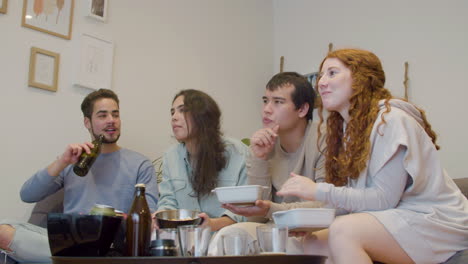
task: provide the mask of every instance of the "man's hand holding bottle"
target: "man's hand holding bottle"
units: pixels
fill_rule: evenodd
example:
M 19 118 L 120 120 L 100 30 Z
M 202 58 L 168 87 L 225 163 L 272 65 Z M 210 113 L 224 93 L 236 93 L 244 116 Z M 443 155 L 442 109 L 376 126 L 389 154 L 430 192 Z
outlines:
M 77 163 L 83 151 L 89 154 L 91 153 L 91 149 L 95 146 L 90 142 L 85 142 L 83 143 L 75 143 L 67 145 L 63 153 L 51 164 L 47 168 L 49 175 L 54 176 L 58 176 L 60 172 L 68 166 L 68 165 Z

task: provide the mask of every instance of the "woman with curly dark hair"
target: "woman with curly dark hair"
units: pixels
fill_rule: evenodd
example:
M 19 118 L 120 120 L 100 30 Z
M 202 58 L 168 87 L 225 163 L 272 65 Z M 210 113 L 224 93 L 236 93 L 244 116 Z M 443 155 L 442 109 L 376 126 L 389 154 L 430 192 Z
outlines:
M 158 210 L 177 209 L 188 209 L 200 211 L 200 215 L 204 220 L 204 225 L 209 225 L 214 232 L 225 226 L 241 221 L 242 217 L 222 208 L 216 196 L 210 192 L 217 187 L 242 185 L 246 184 L 246 174 L 245 161 L 248 151 L 248 147 L 239 140 L 223 137 L 220 128 L 221 112 L 216 102 L 208 95 L 201 91 L 189 89 L 180 91 L 174 98 L 171 109 L 171 122 L 173 134 L 179 143 L 169 149 L 163 156 L 163 179 L 159 185 L 160 197 L 158 204 Z
M 468 201 L 443 169 L 437 152 L 436 135 L 422 110 L 405 100 L 395 99 L 385 87 L 385 75 L 380 60 L 371 52 L 353 49 L 343 49 L 330 52 L 320 65 L 320 76 L 317 83 L 322 102 L 319 114 L 323 123 L 323 108 L 328 111 L 325 157 L 326 183 L 316 183 L 305 177 L 294 175 L 284 184 L 278 195 L 294 195 L 305 199 L 325 202 L 330 207 L 337 208 L 338 212 L 345 215 L 337 217 L 328 229 L 313 233 L 304 239 L 304 250 L 309 253 L 328 254 L 333 263 L 370 263 L 374 260 L 386 263 L 437 263 L 444 262 L 458 251 L 468 249 Z

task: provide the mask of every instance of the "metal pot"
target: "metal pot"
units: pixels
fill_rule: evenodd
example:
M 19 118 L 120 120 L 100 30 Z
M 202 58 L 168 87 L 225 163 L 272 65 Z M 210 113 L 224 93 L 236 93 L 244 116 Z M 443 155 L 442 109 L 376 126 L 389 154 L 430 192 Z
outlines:
M 155 217 L 158 224 L 159 228 L 176 228 L 182 225 L 200 225 L 203 219 L 198 216 L 200 212 L 192 210 L 184 209 L 178 209 L 174 210 L 166 210 L 156 213 Z

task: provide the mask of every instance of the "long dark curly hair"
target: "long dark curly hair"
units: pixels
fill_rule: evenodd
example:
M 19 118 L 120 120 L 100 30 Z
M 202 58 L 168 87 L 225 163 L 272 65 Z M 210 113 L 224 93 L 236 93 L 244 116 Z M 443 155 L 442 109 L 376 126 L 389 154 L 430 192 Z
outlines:
M 220 124 L 221 112 L 216 102 L 207 94 L 198 90 L 188 89 L 181 91 L 175 95 L 173 102 L 180 96 L 184 96 L 184 102 L 185 120 L 191 119 L 193 126 L 189 128 L 189 136 L 194 140 L 196 153 L 192 153 L 195 160 L 191 161 L 193 167 L 190 181 L 197 197 L 209 194 L 216 186 L 219 172 L 226 166 L 227 160 L 225 156 L 225 145 L 222 138 L 222 133 L 220 130 Z
M 321 70 L 326 59 L 331 58 L 336 58 L 342 62 L 351 72 L 353 92 L 350 99 L 349 118 L 345 131 L 343 130 L 344 120 L 338 112 L 332 111 L 330 112 L 326 122 L 327 126 L 326 135 L 323 135 L 318 131 L 319 137 L 324 136 L 326 137 L 327 148 L 324 154 L 326 158 L 325 166 L 326 170 L 326 182 L 331 183 L 337 186 L 343 186 L 347 184 L 349 178 L 356 179 L 365 168 L 370 155 L 371 148 L 370 136 L 373 126 L 380 110 L 378 104 L 380 100 L 385 99 L 385 110 L 381 117 L 380 125 L 385 123 L 385 114 L 391 111 L 389 100 L 393 98 L 389 90 L 384 88 L 385 80 L 385 75 L 379 58 L 371 52 L 363 50 L 353 49 L 340 49 L 327 54 L 320 66 Z M 424 111 L 418 108 L 420 112 L 423 120 L 425 131 L 431 138 L 437 149 L 440 149 L 436 142 L 437 137 L 427 120 Z M 323 113 L 323 104 L 319 108 L 320 125 L 324 122 Z

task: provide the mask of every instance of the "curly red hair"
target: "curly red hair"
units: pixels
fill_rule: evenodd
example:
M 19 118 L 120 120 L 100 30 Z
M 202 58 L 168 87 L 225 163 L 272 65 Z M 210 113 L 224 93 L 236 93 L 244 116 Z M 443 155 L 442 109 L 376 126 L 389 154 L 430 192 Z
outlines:
M 327 148 L 324 153 L 326 160 L 325 164 L 326 174 L 326 182 L 331 183 L 337 186 L 343 186 L 347 184 L 349 178 L 356 179 L 365 168 L 370 154 L 370 135 L 374 124 L 380 110 L 378 104 L 380 100 L 384 99 L 386 109 L 381 118 L 381 124 L 385 123 L 384 115 L 391 110 L 389 100 L 393 98 L 389 90 L 384 88 L 385 80 L 385 75 L 379 58 L 371 52 L 363 50 L 353 49 L 342 49 L 329 52 L 320 65 L 320 71 L 326 59 L 331 58 L 338 58 L 351 72 L 353 92 L 350 99 L 349 120 L 346 126 L 346 130 L 343 129 L 344 121 L 340 114 L 334 111 L 330 112 L 326 122 L 327 126 L 326 137 Z M 437 138 L 426 118 L 424 111 L 418 108 L 421 113 L 425 130 L 432 140 L 437 149 L 440 147 L 435 143 Z M 323 104 L 319 108 L 320 125 L 324 122 L 323 113 Z M 319 140 L 322 135 L 319 130 Z

